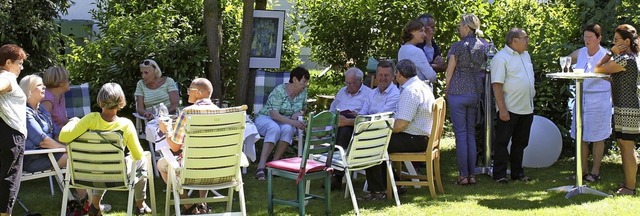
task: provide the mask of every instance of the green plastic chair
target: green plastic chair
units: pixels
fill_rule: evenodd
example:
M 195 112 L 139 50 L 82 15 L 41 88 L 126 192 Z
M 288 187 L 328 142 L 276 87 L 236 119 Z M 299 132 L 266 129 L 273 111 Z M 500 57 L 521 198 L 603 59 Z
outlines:
M 299 215 L 305 215 L 305 210 L 306 200 L 311 199 L 324 199 L 325 203 L 325 214 L 330 215 L 330 202 L 331 178 L 333 171 L 331 167 L 331 159 L 324 162 L 314 161 L 312 155 L 317 154 L 327 154 L 328 158 L 332 158 L 334 151 L 337 129 L 337 119 L 338 115 L 328 111 L 324 111 L 316 115 L 313 112 L 309 114 L 306 131 L 305 142 L 303 152 L 301 157 L 289 158 L 270 162 L 266 164 L 267 172 L 267 182 L 268 186 L 267 190 L 268 208 L 269 215 L 273 215 L 273 204 L 280 204 L 298 207 Z M 295 180 L 297 187 L 297 199 L 291 200 L 276 199 L 273 192 L 272 184 L 274 175 L 282 177 L 281 179 Z M 325 187 L 324 196 L 309 194 L 309 188 L 310 180 L 323 179 Z

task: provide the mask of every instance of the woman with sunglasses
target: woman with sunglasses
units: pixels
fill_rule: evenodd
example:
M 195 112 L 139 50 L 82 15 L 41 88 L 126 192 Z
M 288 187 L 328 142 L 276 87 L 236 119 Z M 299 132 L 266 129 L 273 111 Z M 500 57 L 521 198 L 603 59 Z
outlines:
M 17 78 L 23 68 L 23 64 L 28 56 L 22 48 L 14 44 L 7 44 L 0 47 L 0 216 L 11 215 L 13 206 L 15 202 L 20 186 L 20 181 L 25 143 L 25 136 L 27 135 L 26 118 L 26 97 L 17 82 Z
M 176 113 L 177 105 L 178 107 L 179 95 L 175 81 L 171 78 L 162 76 L 162 72 L 159 66 L 154 60 L 146 59 L 139 64 L 140 71 L 142 79 L 137 83 L 135 93 L 134 93 L 136 101 L 136 109 L 138 114 L 148 119 L 154 119 L 152 108 L 154 106 L 163 103 L 168 109 L 169 113 Z
M 640 77 L 638 65 L 639 60 L 639 40 L 637 32 L 633 26 L 627 24 L 623 24 L 616 27 L 613 41 L 614 45 L 611 49 L 600 61 L 596 66 L 595 72 L 611 74 L 612 85 L 611 85 L 614 110 L 614 124 L 615 136 L 621 151 L 622 165 L 624 176 L 624 183 L 614 192 L 618 195 L 636 195 L 636 180 L 638 165 L 637 154 L 635 150 L 635 141 L 640 135 Z

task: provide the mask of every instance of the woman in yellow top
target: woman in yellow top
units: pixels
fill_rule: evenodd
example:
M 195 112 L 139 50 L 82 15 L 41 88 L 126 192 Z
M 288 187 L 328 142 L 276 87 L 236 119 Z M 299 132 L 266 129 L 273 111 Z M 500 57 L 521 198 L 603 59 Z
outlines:
M 90 113 L 79 120 L 72 120 L 66 125 L 62 129 L 59 136 L 59 140 L 67 144 L 87 131 L 94 130 L 105 130 L 109 131 L 118 130 L 123 132 L 124 143 L 131 153 L 126 157 L 127 161 L 136 160 L 137 181 L 134 187 L 137 209 L 137 213 L 151 213 L 152 210 L 145 204 L 147 175 L 146 164 L 146 160 L 143 160 L 143 150 L 138 139 L 135 127 L 131 120 L 117 116 L 117 112 L 126 105 L 125 96 L 122 89 L 118 83 L 108 83 L 103 85 L 97 96 L 97 103 L 102 109 L 101 113 L 95 112 Z M 92 204 L 89 211 L 89 215 L 101 215 L 100 204 L 104 191 L 93 190 L 93 195 Z

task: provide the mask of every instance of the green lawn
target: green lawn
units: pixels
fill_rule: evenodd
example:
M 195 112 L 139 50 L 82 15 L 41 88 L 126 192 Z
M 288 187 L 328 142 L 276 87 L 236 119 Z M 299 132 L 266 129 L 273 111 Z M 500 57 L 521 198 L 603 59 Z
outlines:
M 637 215 L 637 209 L 640 204 L 640 198 L 627 196 L 608 198 L 591 195 L 579 195 L 569 199 L 564 199 L 565 193 L 549 192 L 545 190 L 554 187 L 573 184 L 574 181 L 565 180 L 576 166 L 572 158 L 562 159 L 551 167 L 540 169 L 527 169 L 526 174 L 535 180 L 527 183 L 511 182 L 507 185 L 496 184 L 489 176 L 479 176 L 477 186 L 461 186 L 455 185 L 457 174 L 455 162 L 455 154 L 453 138 L 444 139 L 442 168 L 445 194 L 440 196 L 435 200 L 431 199 L 426 189 L 409 188 L 408 192 L 400 198 L 402 205 L 396 208 L 392 201 L 359 203 L 362 215 Z M 49 195 L 48 183 L 45 179 L 22 183 L 20 196 L 27 206 L 36 211 L 49 215 L 59 214 L 61 194 L 58 190 L 54 196 Z M 266 215 L 266 182 L 259 182 L 254 179 L 255 162 L 245 176 L 245 192 L 248 215 Z M 602 168 L 602 180 L 588 186 L 610 194 L 623 179 L 619 156 L 607 156 Z M 106 193 L 104 202 L 114 205 L 109 215 L 126 215 L 126 192 L 113 192 Z M 333 215 L 354 215 L 350 199 L 344 199 L 342 191 L 338 192 L 334 191 L 331 196 Z M 291 181 L 275 178 L 275 186 L 276 196 L 281 195 L 293 198 L 295 188 Z M 159 215 L 170 215 L 163 213 L 165 193 L 162 191 L 165 186 L 161 179 L 156 178 L 156 192 Z M 307 215 L 323 215 L 322 201 L 313 200 L 307 207 Z M 275 206 L 276 215 L 297 215 L 297 209 L 285 206 Z M 360 175 L 355 183 L 357 194 L 361 194 L 364 178 Z M 14 209 L 14 215 L 21 215 L 25 212 L 17 205 Z M 314 183 L 311 190 L 320 193 L 320 183 Z M 216 210 L 223 209 L 223 204 L 215 204 Z M 238 202 L 234 202 L 234 210 L 238 209 Z

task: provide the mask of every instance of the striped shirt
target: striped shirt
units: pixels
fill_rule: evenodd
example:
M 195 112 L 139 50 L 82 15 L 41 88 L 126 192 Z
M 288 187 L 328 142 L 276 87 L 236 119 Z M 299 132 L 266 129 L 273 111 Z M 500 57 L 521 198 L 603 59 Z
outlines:
M 199 99 L 192 105 L 184 108 L 180 114 L 174 128 L 173 133 L 171 137 L 172 141 L 177 144 L 183 144 L 186 136 L 186 132 L 185 128 L 187 124 L 187 115 L 192 114 L 217 114 L 216 110 L 219 110 L 219 107 L 212 103 L 211 99 L 206 98 L 204 99 Z
M 8 125 L 12 128 L 26 136 L 27 135 L 26 116 L 26 96 L 20 87 L 17 82 L 17 76 L 13 73 L 3 70 L 0 73 L 0 79 L 6 79 L 10 82 L 12 90 L 9 92 L 0 93 L 0 118 Z
M 169 92 L 178 91 L 176 84 L 172 78 L 166 77 L 165 82 L 159 87 L 155 89 L 151 89 L 146 86 L 143 80 L 137 81 L 136 89 L 134 95 L 137 96 L 142 96 L 144 100 L 144 106 L 147 111 L 152 111 L 152 107 L 163 102 L 166 107 L 170 107 L 171 103 L 170 101 Z

